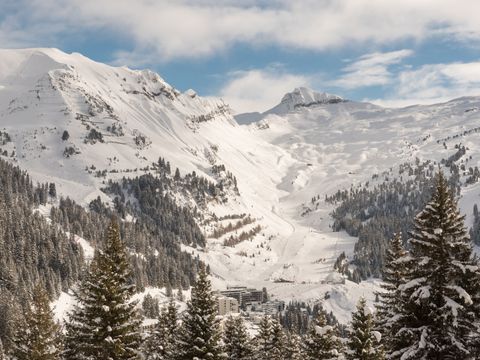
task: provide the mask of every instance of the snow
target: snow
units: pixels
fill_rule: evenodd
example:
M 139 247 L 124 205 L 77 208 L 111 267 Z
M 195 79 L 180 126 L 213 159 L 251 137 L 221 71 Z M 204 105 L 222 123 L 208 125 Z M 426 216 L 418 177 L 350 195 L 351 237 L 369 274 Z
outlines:
M 273 114 L 284 114 L 296 110 L 300 106 L 304 106 L 308 107 L 317 104 L 326 104 L 332 101 L 344 101 L 341 97 L 334 95 L 326 93 L 319 93 L 305 87 L 298 87 L 300 88 L 295 88 L 292 92 L 285 94 L 281 101 L 279 105 L 266 112 L 266 114 L 272 113 Z
M 467 305 L 469 305 L 473 303 L 473 302 L 470 296 L 462 287 L 458 286 L 449 286 L 448 288 L 452 289 L 456 292 L 457 292 L 460 297 L 464 302 Z
M 479 112 L 465 110 L 480 106 L 480 98 L 473 97 L 457 99 L 444 104 L 393 109 L 352 101 L 345 102 L 337 96 L 300 88 L 284 96 L 279 105 L 263 114 L 253 114 L 243 117 L 245 125 L 239 125 L 223 100 L 202 97 L 192 90 L 181 93 L 155 73 L 111 66 L 95 62 L 79 54 L 67 54 L 55 49 L 26 49 L 22 50 L 0 50 L 0 125 L 12 136 L 12 142 L 2 147 L 17 155 L 5 158 L 27 170 L 36 182 L 56 182 L 59 195 L 69 196 L 84 206 L 99 195 L 106 203 L 111 201 L 101 190 L 104 180 L 138 176 L 148 171 L 141 170 L 162 156 L 183 173 L 192 171 L 213 181 L 210 169 L 213 164 L 222 164 L 237 177 L 240 196 L 231 196 L 227 204 L 209 204 L 203 215 L 250 214 L 263 229 L 258 235 L 233 247 L 224 247 L 221 241 L 209 239 L 205 249 L 182 248 L 210 264 L 214 288 L 223 289 L 230 285 L 242 285 L 266 289 L 275 298 L 289 300 L 323 301 L 325 307 L 346 323 L 359 298 L 363 295 L 371 305 L 379 283 L 373 280 L 355 284 L 332 272 L 333 264 L 342 251 L 351 259 L 356 239 L 342 232 L 332 233 L 330 214 L 334 207 L 323 202 L 324 196 L 370 180 L 373 174 L 380 174 L 405 162 L 415 162 L 416 158 L 438 161 L 453 154 L 458 142 L 468 147 L 467 156 L 472 156 L 466 167 L 480 165 L 480 132 L 463 133 L 479 126 Z M 470 224 L 473 204 L 479 202 L 480 182 L 463 188 L 459 206 Z M 93 144 L 84 143 L 88 125 L 102 132 L 105 142 Z M 94 250 L 83 238 L 75 236 L 75 240 L 82 246 L 87 259 L 92 259 Z M 75 146 L 81 153 L 65 159 L 63 153 L 66 146 Z M 122 126 L 124 136 L 116 136 L 106 129 L 114 124 Z M 136 136 L 146 136 L 146 146 L 138 146 L 134 141 Z M 311 206 L 312 196 L 319 196 L 318 208 Z M 107 170 L 106 178 L 96 176 L 95 171 Z M 65 129 L 71 136 L 67 141 L 60 140 Z M 48 208 L 37 209 L 47 216 Z M 312 210 L 302 216 L 304 208 Z M 135 221 L 130 215 L 126 221 Z M 208 121 L 197 122 L 202 117 Z M 92 166 L 97 170 L 88 172 Z
M 328 325 L 326 326 L 321 327 L 319 326 L 315 326 L 315 330 L 317 334 L 322 336 L 326 334 L 328 332 L 333 330 L 333 327 Z
M 72 291 L 67 292 L 62 292 L 58 298 L 50 304 L 53 311 L 55 320 L 61 323 L 65 322 L 68 318 L 68 314 L 72 311 L 76 302 Z M 147 287 L 143 292 L 135 294 L 131 299 L 132 302 L 136 302 L 137 309 L 141 307 L 144 297 L 149 293 L 153 298 L 158 300 L 160 307 L 167 305 L 170 299 L 166 294 L 166 288 Z M 184 290 L 183 294 L 185 301 L 182 302 L 177 300 L 174 301 L 180 313 L 186 309 L 186 302 L 190 297 L 190 290 Z M 156 323 L 157 319 L 145 319 L 143 323 L 145 325 L 150 325 Z M 106 305 L 102 308 L 106 313 L 110 310 Z M 173 292 L 174 299 L 178 295 L 175 289 Z
M 74 235 L 74 241 L 78 243 L 81 247 L 83 251 L 85 260 L 89 262 L 93 259 L 95 250 L 90 244 L 88 241 L 81 237 L 75 234 Z M 66 236 L 70 236 L 70 232 L 66 232 Z
M 459 304 L 455 301 L 447 296 L 443 296 L 445 303 L 445 307 L 450 308 L 451 313 L 453 317 L 453 325 L 456 326 L 458 325 L 458 319 L 457 321 L 458 315 L 458 311 L 464 308 L 463 307 L 463 306 Z
M 372 331 L 372 334 L 375 338 L 378 343 L 380 343 L 382 338 L 382 336 L 380 332 L 378 331 Z
M 51 305 L 52 311 L 53 309 L 54 317 L 55 321 L 62 323 L 67 319 L 67 315 L 72 311 L 74 306 L 76 302 L 73 296 L 73 292 L 62 292 L 59 297 L 59 298 L 54 301 Z
M 399 287 L 399 290 L 404 291 L 409 289 L 413 287 L 418 287 L 422 285 L 426 280 L 426 279 L 422 277 L 423 278 L 419 278 L 411 280 L 405 284 L 404 284 Z
M 413 297 L 417 297 L 421 299 L 428 299 L 431 295 L 431 287 L 429 286 L 420 286 L 412 295 Z
M 143 301 L 144 297 L 148 294 L 153 298 L 159 301 L 159 307 L 166 306 L 170 300 L 170 297 L 167 296 L 166 288 L 146 287 L 144 291 L 136 294 L 132 297 L 131 301 L 136 302 L 138 307 L 140 307 Z M 190 298 L 190 290 L 183 290 L 182 292 L 184 299 L 184 301 L 175 300 L 175 303 L 180 312 L 186 309 L 186 303 Z M 173 289 L 173 298 L 177 300 L 177 295 L 178 291 Z
M 373 316 L 375 312 L 374 308 L 373 308 L 369 306 L 365 306 L 364 310 L 364 314 L 367 315 L 371 315 Z

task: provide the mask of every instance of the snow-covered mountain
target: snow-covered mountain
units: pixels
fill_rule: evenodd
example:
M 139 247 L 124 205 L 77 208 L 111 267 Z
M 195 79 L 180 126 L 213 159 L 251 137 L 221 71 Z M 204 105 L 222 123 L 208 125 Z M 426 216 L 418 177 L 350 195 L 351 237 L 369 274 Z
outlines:
M 460 144 L 468 149 L 464 158 L 465 179 L 469 168 L 480 165 L 480 98 L 473 97 L 457 99 L 444 104 L 388 109 L 371 104 L 347 101 L 337 96 L 301 88 L 285 95 L 279 104 L 265 113 L 255 115 L 255 122 L 239 126 L 224 101 L 202 98 L 192 90 L 182 93 L 168 84 L 156 73 L 109 66 L 92 61 L 79 54 L 66 54 L 56 49 L 27 49 L 23 50 L 0 50 L 0 155 L 29 171 L 35 180 L 58 183 L 58 192 L 85 205 L 98 196 L 110 200 L 101 190 L 105 180 L 136 176 L 155 171 L 149 166 L 162 156 L 183 173 L 193 172 L 217 182 L 219 174 L 212 167 L 222 165 L 237 178 L 239 193 L 231 192 L 226 203 L 212 202 L 202 211 L 206 217 L 249 214 L 254 221 L 217 238 L 210 236 L 215 227 L 227 226 L 230 220 L 218 220 L 202 227 L 209 239 L 206 249 L 184 248 L 197 254 L 211 265 L 217 287 L 242 284 L 258 287 L 266 286 L 273 295 L 285 299 L 318 299 L 330 292 L 324 306 L 344 320 L 361 294 L 371 298 L 375 281 L 341 284 L 332 266 L 341 251 L 351 256 L 356 239 L 342 232 L 332 232 L 330 213 L 334 206 L 323 201 L 325 196 L 372 179 L 373 174 L 395 174 L 394 169 L 404 162 L 416 163 L 416 159 L 440 161 L 454 154 Z M 480 184 L 462 186 L 461 208 L 468 216 L 480 193 Z M 233 233 L 252 230 L 256 225 L 262 228 L 255 236 L 232 247 L 224 246 L 224 240 Z M 313 196 L 319 199 L 315 207 L 306 212 Z M 190 200 L 178 196 L 179 203 Z
M 335 104 L 347 101 L 338 96 L 326 93 L 320 93 L 304 87 L 295 88 L 292 92 L 285 94 L 280 103 L 276 106 L 265 113 L 268 114 L 275 114 L 279 115 L 286 114 L 292 111 L 294 111 L 300 108 L 309 107 L 318 105 Z

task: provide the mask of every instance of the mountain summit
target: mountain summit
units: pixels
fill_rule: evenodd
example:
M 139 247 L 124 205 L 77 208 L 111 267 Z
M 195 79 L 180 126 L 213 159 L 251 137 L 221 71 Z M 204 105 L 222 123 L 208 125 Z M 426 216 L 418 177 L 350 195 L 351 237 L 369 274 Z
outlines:
M 267 113 L 282 114 L 290 112 L 295 110 L 301 107 L 307 107 L 316 105 L 341 103 L 347 101 L 342 98 L 336 95 L 331 94 L 324 92 L 317 92 L 309 88 L 303 87 L 299 87 L 290 92 L 284 95 L 281 101 L 278 105 L 271 109 L 266 112 Z

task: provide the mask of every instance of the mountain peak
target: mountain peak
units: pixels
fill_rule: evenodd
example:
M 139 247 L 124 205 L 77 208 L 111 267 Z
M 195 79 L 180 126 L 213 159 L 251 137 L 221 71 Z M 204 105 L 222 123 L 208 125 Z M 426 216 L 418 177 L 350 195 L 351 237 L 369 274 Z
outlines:
M 307 107 L 316 105 L 327 104 L 332 104 L 347 101 L 342 98 L 336 95 L 331 94 L 324 92 L 318 92 L 306 87 L 296 87 L 293 91 L 288 93 L 284 95 L 280 103 L 266 113 L 284 113 L 292 111 L 302 107 Z

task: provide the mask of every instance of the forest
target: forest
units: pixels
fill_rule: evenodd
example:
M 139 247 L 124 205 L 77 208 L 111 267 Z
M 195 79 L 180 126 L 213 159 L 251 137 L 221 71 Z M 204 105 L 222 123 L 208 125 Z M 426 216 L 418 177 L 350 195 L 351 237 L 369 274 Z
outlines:
M 208 267 L 197 261 L 198 272 L 193 278 L 190 298 L 185 311 L 180 312 L 173 295 L 167 305 L 160 307 L 153 298 L 146 298 L 142 306 L 130 300 L 136 291 L 135 265 L 126 233 L 133 230 L 120 224 L 118 214 L 109 213 L 107 207 L 98 200 L 92 207 L 91 216 L 110 218 L 105 223 L 92 219 L 79 211 L 72 201 L 57 210 L 62 223 L 86 237 L 93 236 L 93 227 L 75 224 L 75 219 L 88 224 L 93 220 L 104 225 L 104 233 L 93 258 L 80 277 L 79 271 L 82 252 L 68 236 L 61 237 L 54 244 L 35 244 L 38 250 L 44 250 L 41 245 L 64 246 L 66 255 L 78 255 L 78 268 L 63 268 L 61 258 L 58 263 L 47 257 L 53 253 L 34 250 L 36 266 L 25 269 L 14 255 L 2 261 L 16 263 L 9 274 L 2 272 L 2 296 L 10 296 L 10 304 L 2 303 L 2 310 L 8 309 L 9 315 L 3 322 L 0 350 L 0 359 L 263 359 L 446 359 L 450 358 L 477 359 L 480 353 L 480 267 L 472 248 L 472 243 L 457 206 L 455 190 L 441 172 L 435 175 L 427 202 L 414 218 L 406 243 L 399 232 L 389 239 L 382 269 L 383 283 L 373 309 L 361 298 L 349 324 L 341 325 L 319 306 L 313 307 L 300 303 L 290 303 L 279 317 L 264 315 L 252 337 L 248 323 L 241 314 L 220 319 L 217 315 L 217 305 L 209 278 Z M 39 204 L 56 195 L 54 185 L 31 186 L 28 175 L 5 163 L 1 164 L 12 180 L 1 183 L 8 191 L 2 202 L 24 199 L 25 206 Z M 53 292 L 73 284 L 76 302 L 63 327 L 55 322 L 49 303 Z M 60 220 L 56 219 L 52 223 L 40 222 L 37 226 L 52 232 Z M 147 315 L 157 317 L 154 325 L 142 326 L 142 318 Z M 23 294 L 17 294 L 11 282 L 24 283 Z M 149 206 L 151 213 L 141 212 L 135 213 L 146 217 L 145 224 L 158 206 Z M 135 199 L 141 199 L 142 182 L 131 182 L 140 188 Z M 174 234 L 179 230 L 165 225 Z M 27 212 L 33 219 L 42 219 Z M 35 275 L 37 281 L 28 284 Z

